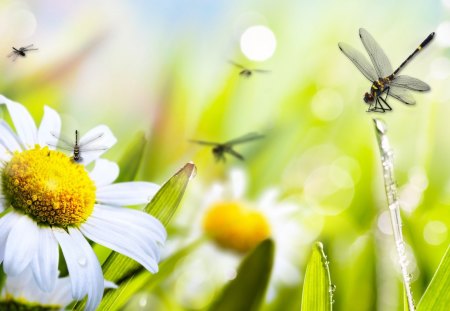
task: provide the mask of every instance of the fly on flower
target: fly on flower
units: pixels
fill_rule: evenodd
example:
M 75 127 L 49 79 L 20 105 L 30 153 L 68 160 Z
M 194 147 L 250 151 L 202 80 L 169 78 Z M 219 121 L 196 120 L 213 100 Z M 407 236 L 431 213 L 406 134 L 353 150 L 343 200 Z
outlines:
M 269 70 L 257 69 L 251 69 L 247 68 L 242 65 L 230 60 L 229 59 L 229 63 L 230 63 L 236 67 L 241 69 L 239 73 L 239 75 L 246 78 L 250 78 L 254 72 L 259 73 L 267 73 L 271 72 Z
M 427 45 L 431 42 L 435 34 L 434 32 L 430 34 L 398 68 L 394 71 L 389 60 L 384 52 L 374 39 L 365 29 L 361 28 L 359 31 L 360 38 L 366 50 L 370 57 L 373 66 L 371 66 L 365 57 L 359 51 L 344 43 L 338 43 L 340 49 L 355 65 L 359 70 L 372 84 L 370 91 L 365 93 L 364 99 L 365 103 L 369 104 L 368 112 L 383 112 L 393 110 L 387 102 L 387 97 L 391 96 L 404 103 L 410 105 L 415 104 L 415 100 L 408 90 L 419 91 L 421 92 L 430 90 L 429 85 L 419 79 L 405 75 L 397 75 L 413 57 Z M 385 99 L 381 96 L 386 93 Z
M 15 61 L 19 56 L 22 57 L 26 57 L 26 52 L 38 50 L 37 48 L 32 48 L 33 46 L 33 44 L 23 47 L 19 47 L 21 48 L 17 49 L 14 47 L 12 47 L 13 51 L 6 57 L 12 57 L 12 61 Z
M 88 146 L 92 143 L 98 140 L 105 135 L 101 133 L 94 135 L 96 136 L 86 138 L 79 142 L 78 131 L 79 130 L 75 130 L 75 141 L 76 142 L 72 143 L 67 140 L 60 137 L 59 136 L 59 140 L 65 145 L 57 147 L 61 149 L 73 152 L 73 156 L 72 158 L 75 162 L 80 163 L 84 160 L 81 156 L 81 153 L 93 151 L 101 151 L 109 149 L 104 146 Z M 51 133 L 51 135 L 58 139 L 58 137 L 55 133 Z M 51 142 L 47 144 L 52 145 Z
M 222 143 L 213 142 L 198 140 L 190 140 L 191 142 L 203 145 L 214 146 L 212 149 L 212 153 L 217 161 L 223 160 L 225 162 L 226 158 L 225 157 L 225 153 L 228 153 L 241 160 L 244 160 L 244 157 L 233 149 L 234 144 L 235 145 L 244 143 L 263 138 L 265 136 L 257 133 L 248 133 L 248 134 L 232 140 Z

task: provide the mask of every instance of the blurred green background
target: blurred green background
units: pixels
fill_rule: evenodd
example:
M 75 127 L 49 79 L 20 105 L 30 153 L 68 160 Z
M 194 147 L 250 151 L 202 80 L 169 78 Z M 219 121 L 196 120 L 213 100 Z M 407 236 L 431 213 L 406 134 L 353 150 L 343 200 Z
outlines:
M 371 118 L 380 117 L 388 124 L 391 143 L 395 153 L 396 174 L 403 211 L 404 233 L 409 246 L 414 297 L 418 301 L 449 243 L 450 207 L 449 123 L 450 103 L 450 1 L 328 1 L 278 1 L 186 0 L 76 1 L 62 0 L 16 1 L 2 0 L 0 4 L 0 70 L 0 93 L 27 106 L 38 121 L 42 116 L 44 104 L 57 109 L 63 117 L 63 132 L 86 131 L 100 123 L 108 124 L 119 141 L 106 157 L 117 161 L 136 132 L 144 131 L 148 140 L 139 178 L 162 183 L 187 161 L 193 161 L 198 167 L 197 177 L 192 181 L 181 209 L 195 214 L 212 182 L 226 181 L 231 167 L 241 167 L 248 176 L 248 198 L 256 199 L 268 188 L 273 187 L 310 218 L 297 220 L 313 232 L 304 243 L 296 266 L 301 277 L 297 284 L 282 286 L 266 300 L 266 310 L 299 310 L 303 275 L 312 240 L 323 241 L 330 263 L 332 281 L 336 286 L 334 310 L 402 310 L 402 293 L 388 215 L 377 146 Z M 368 114 L 362 99 L 370 84 L 337 47 L 338 42 L 346 42 L 366 54 L 357 34 L 360 27 L 366 28 L 381 45 L 396 68 L 430 32 L 437 31 L 436 39 L 409 64 L 403 72 L 426 81 L 433 89 L 427 94 L 415 94 L 417 105 L 410 107 L 391 99 L 393 113 Z M 144 291 L 130 302 L 130 309 L 153 310 L 201 310 L 207 306 L 215 295 L 201 296 L 202 284 L 190 296 L 204 297 L 192 304 L 184 299 L 176 276 L 151 292 Z M 235 148 L 246 157 L 245 163 L 229 157 L 227 163 L 216 163 L 209 148 L 189 143 L 189 139 L 225 141 L 250 132 L 264 133 L 266 139 Z M 275 51 L 265 61 L 255 61 L 241 50 L 241 36 L 249 26 L 263 25 L 272 31 L 276 39 Z M 12 48 L 34 43 L 40 49 L 14 61 L 5 57 Z M 239 76 L 239 69 L 230 64 L 231 59 L 250 68 L 268 69 L 271 73 L 255 74 L 248 79 Z M 169 227 L 169 239 L 181 240 L 188 225 L 181 220 Z M 302 242 L 302 235 L 284 237 Z M 265 48 L 250 46 L 261 52 Z M 180 265 L 174 275 L 185 267 Z M 189 284 L 193 279 L 182 278 Z

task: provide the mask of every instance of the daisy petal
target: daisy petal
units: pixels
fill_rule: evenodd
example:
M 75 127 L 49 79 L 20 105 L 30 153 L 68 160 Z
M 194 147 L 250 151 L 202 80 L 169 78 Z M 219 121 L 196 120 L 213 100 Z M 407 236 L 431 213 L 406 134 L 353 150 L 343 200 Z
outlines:
M 24 145 L 25 147 L 29 148 L 34 146 L 37 142 L 37 129 L 34 121 L 30 114 L 24 106 L 18 103 L 12 101 L 1 95 L 0 96 L 0 102 L 6 105 L 19 137 Z
M 96 197 L 97 202 L 104 203 L 104 204 L 120 206 L 142 204 L 150 202 L 151 198 L 156 194 L 160 187 L 154 183 L 144 182 L 124 182 L 109 185 L 102 187 L 97 190 Z
M 22 149 L 20 145 L 19 140 L 15 133 L 12 130 L 8 124 L 3 120 L 1 120 L 0 123 L 0 144 L 4 146 L 4 148 L 10 152 L 11 153 L 15 151 L 22 151 Z
M 230 180 L 231 194 L 234 199 L 242 198 L 246 190 L 247 184 L 247 177 L 244 171 L 240 169 L 232 169 L 230 173 Z
M 119 166 L 114 162 L 104 159 L 98 159 L 95 161 L 95 165 L 93 169 L 89 174 L 90 178 L 94 181 L 97 188 L 113 183 L 116 178 L 118 177 L 119 173 Z
M 160 258 L 160 246 L 163 241 L 155 234 L 155 230 L 161 229 L 162 225 L 158 225 L 158 229 L 154 228 L 154 218 L 145 213 L 134 210 L 120 209 L 112 207 L 96 207 L 89 219 L 80 226 L 80 230 L 90 239 L 93 241 L 106 246 L 135 260 L 141 264 L 148 270 L 154 273 L 158 271 L 158 262 Z M 158 235 L 165 236 L 165 230 Z M 121 210 L 119 215 L 116 210 Z M 121 216 L 127 217 L 126 221 Z M 138 213 L 129 213 L 130 211 Z
M 54 234 L 60 245 L 66 261 L 72 286 L 72 294 L 74 299 L 81 300 L 87 293 L 88 297 L 85 310 L 94 311 L 100 302 L 103 295 L 104 285 L 104 281 L 102 271 L 98 260 L 89 244 L 78 229 L 72 228 L 68 228 L 69 234 L 60 228 L 53 228 Z
M 20 215 L 16 213 L 12 212 L 10 212 L 2 217 L 1 219 L 0 217 L 0 263 L 3 262 L 5 251 L 6 242 L 8 237 L 11 230 L 15 225 L 18 220 L 20 219 Z
M 7 275 L 12 276 L 20 274 L 28 266 L 35 255 L 37 250 L 39 231 L 37 224 L 32 219 L 25 215 L 21 215 L 19 219 L 11 230 L 6 242 L 4 261 L 4 270 Z
M 167 237 L 166 231 L 164 227 L 159 220 L 152 216 L 148 214 L 138 210 L 127 208 L 121 208 L 119 207 L 96 204 L 93 211 L 92 215 L 96 218 L 103 219 L 107 221 L 113 219 L 117 222 L 121 223 L 125 227 L 129 227 L 131 223 L 136 227 L 142 227 L 146 230 L 151 230 L 151 233 L 147 233 L 147 238 L 155 239 L 156 242 L 162 244 L 164 243 Z
M 59 115 L 56 111 L 49 107 L 45 106 L 44 109 L 44 115 L 40 124 L 38 131 L 38 143 L 42 146 L 49 145 L 49 149 L 54 149 L 58 142 L 58 138 L 60 133 L 61 127 L 61 120 Z M 53 136 L 56 135 L 57 137 Z
M 63 277 L 65 278 L 61 278 L 57 279 L 56 284 L 55 290 L 46 297 L 45 301 L 47 304 L 51 304 L 63 306 L 66 306 L 73 300 L 71 292 L 71 282 L 69 277 Z
M 36 255 L 32 262 L 32 267 L 34 278 L 37 284 L 43 291 L 48 292 L 53 291 L 58 277 L 58 267 L 59 255 L 58 244 L 51 229 L 46 227 L 39 228 L 39 246 L 37 250 Z
M 82 159 L 82 164 L 87 165 L 97 158 L 113 146 L 117 141 L 117 140 L 108 127 L 104 125 L 100 125 L 88 131 L 80 140 L 79 144 L 82 148 L 81 147 Z M 83 149 L 88 150 L 83 153 Z

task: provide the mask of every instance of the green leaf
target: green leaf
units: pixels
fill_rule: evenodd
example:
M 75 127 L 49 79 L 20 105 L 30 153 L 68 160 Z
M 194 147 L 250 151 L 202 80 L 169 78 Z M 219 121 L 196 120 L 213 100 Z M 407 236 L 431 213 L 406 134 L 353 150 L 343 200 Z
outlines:
M 135 180 L 143 155 L 147 141 L 146 141 L 144 132 L 138 132 L 132 141 L 128 146 L 121 158 L 118 162 L 120 169 L 120 173 L 116 181 L 116 182 L 129 181 Z
M 179 260 L 183 258 L 200 245 L 203 240 L 198 240 L 183 248 L 161 262 L 159 266 L 159 272 L 156 274 L 152 274 L 142 268 L 131 277 L 121 284 L 116 290 L 108 291 L 104 296 L 102 301 L 97 310 L 117 310 L 123 307 L 133 295 L 144 287 L 149 291 L 160 283 L 160 282 L 164 280 L 171 274 Z
M 228 283 L 221 295 L 210 307 L 209 310 L 214 311 L 251 311 L 258 310 L 263 300 L 266 289 L 268 284 L 273 263 L 274 251 L 274 245 L 273 241 L 269 239 L 264 241 L 255 248 L 241 263 L 238 269 L 236 278 Z
M 155 195 L 149 204 L 146 207 L 144 211 L 159 219 L 163 225 L 167 225 L 176 211 L 182 198 L 188 183 L 195 173 L 196 169 L 194 163 L 188 163 L 165 183 Z M 103 273 L 106 280 L 114 282 L 118 284 L 133 276 L 141 267 L 141 265 L 130 258 L 116 252 L 112 252 L 108 257 L 102 266 Z M 78 302 L 74 309 L 75 310 L 83 310 L 85 302 Z
M 446 252 L 442 259 L 440 264 L 425 292 L 422 297 L 417 307 L 416 311 L 444 311 L 449 309 L 450 301 L 450 246 Z
M 330 277 L 329 266 L 328 268 L 329 263 L 323 249 L 322 243 L 318 242 L 314 245 L 311 256 L 307 265 L 302 296 L 302 310 L 307 311 L 325 311 L 332 310 L 332 294 L 334 290 Z

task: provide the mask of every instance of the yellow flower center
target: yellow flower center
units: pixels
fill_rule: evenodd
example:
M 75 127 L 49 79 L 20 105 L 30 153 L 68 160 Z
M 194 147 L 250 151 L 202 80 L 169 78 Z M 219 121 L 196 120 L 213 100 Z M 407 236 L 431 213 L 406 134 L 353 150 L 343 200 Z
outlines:
M 203 220 L 203 227 L 205 232 L 221 246 L 230 249 L 243 253 L 252 249 L 262 241 L 270 236 L 270 226 L 265 216 L 258 211 L 252 210 L 238 202 L 220 202 L 212 205 L 206 214 Z
M 75 162 L 62 152 L 50 150 L 46 147 L 42 148 L 36 145 L 34 149 L 14 153 L 10 161 L 6 163 L 1 174 L 2 186 L 2 193 L 6 198 L 7 202 L 15 209 L 30 216 L 39 224 L 56 226 L 64 228 L 68 226 L 77 226 L 86 220 L 92 212 L 95 201 L 95 186 L 83 166 Z

